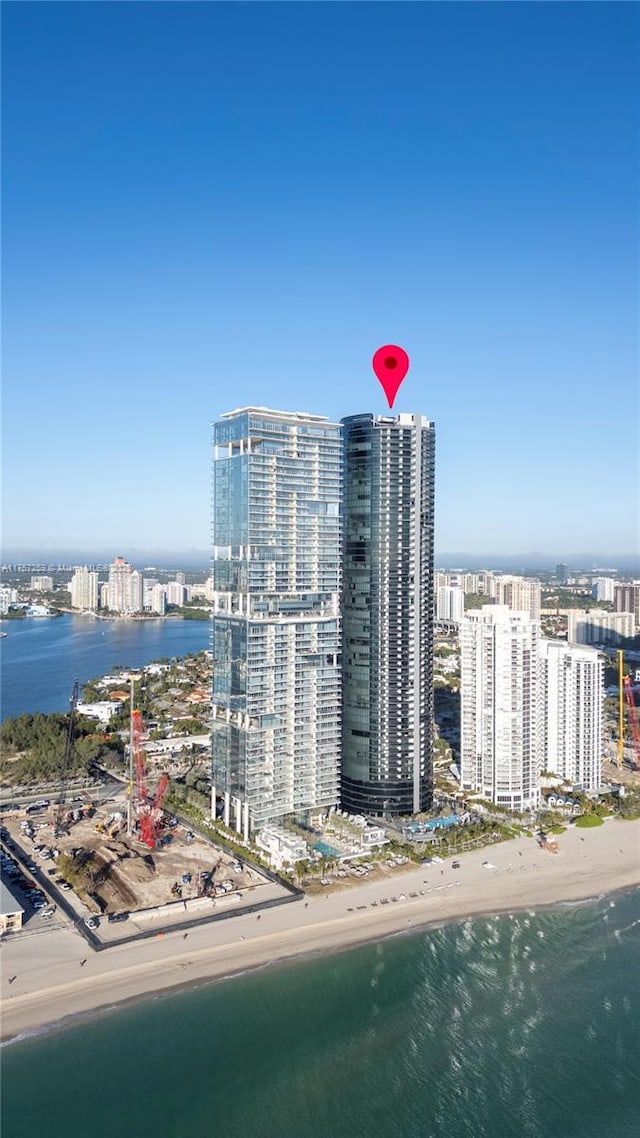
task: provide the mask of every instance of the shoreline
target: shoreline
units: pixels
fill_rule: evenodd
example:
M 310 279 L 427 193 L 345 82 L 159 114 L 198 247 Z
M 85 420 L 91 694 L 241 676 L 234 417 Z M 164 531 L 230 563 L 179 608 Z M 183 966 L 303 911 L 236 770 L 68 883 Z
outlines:
M 262 921 L 251 913 L 217 925 L 202 925 L 185 933 L 166 933 L 150 940 L 94 954 L 83 963 L 78 958 L 88 950 L 76 932 L 66 928 L 3 943 L 2 1044 L 7 1045 L 42 1032 L 67 1028 L 76 1022 L 147 999 L 234 978 L 270 966 L 351 950 L 392 936 L 420 932 L 444 924 L 530 910 L 593 903 L 603 897 L 640 887 L 640 821 L 611 821 L 592 831 L 567 830 L 561 838 L 558 855 L 539 850 L 532 838 L 522 838 L 460 856 L 461 868 L 425 866 L 407 868 L 384 880 L 370 880 L 262 914 Z M 20 991 L 7 988 L 9 974 L 16 973 Z
M 27 1040 L 71 1029 L 77 1025 L 99 1019 L 101 1016 L 184 992 L 199 990 L 261 972 L 330 956 L 339 956 L 384 941 L 402 937 L 415 936 L 428 931 L 471 920 L 475 921 L 520 913 L 533 914 L 530 903 L 483 912 L 433 919 L 417 920 L 415 924 L 380 934 L 371 933 L 356 940 L 330 948 L 301 949 L 273 960 L 267 960 L 233 970 L 198 977 L 121 998 L 80 1011 L 68 1011 L 56 1020 L 51 1020 L 17 1034 L 0 1036 L 0 1050 Z M 624 885 L 594 896 L 575 899 L 559 900 L 535 905 L 535 913 L 597 904 L 602 900 L 632 893 L 640 888 L 640 881 L 635 885 Z

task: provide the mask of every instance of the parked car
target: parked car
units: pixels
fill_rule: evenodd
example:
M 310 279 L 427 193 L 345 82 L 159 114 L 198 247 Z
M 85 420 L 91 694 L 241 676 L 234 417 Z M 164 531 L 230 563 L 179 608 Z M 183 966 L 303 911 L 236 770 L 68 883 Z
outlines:
M 108 915 L 108 921 L 111 923 L 116 923 L 120 922 L 125 921 L 129 918 L 129 912 L 121 912 L 119 913 L 112 913 Z
M 99 924 L 98 919 L 92 916 L 84 918 L 84 922 L 88 929 L 94 930 L 98 928 Z

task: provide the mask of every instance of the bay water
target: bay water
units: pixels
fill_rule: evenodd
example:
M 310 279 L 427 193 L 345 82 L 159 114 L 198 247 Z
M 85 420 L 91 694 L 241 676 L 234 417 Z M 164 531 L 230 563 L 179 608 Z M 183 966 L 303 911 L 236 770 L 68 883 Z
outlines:
M 74 614 L 64 614 L 55 618 L 26 618 L 22 621 L 0 621 L 0 630 L 7 634 L 0 639 L 1 680 L 0 685 L 0 703 L 2 719 L 28 713 L 67 712 L 74 683 L 77 678 L 81 684 L 108 673 L 117 665 L 136 668 L 164 656 L 171 658 L 197 652 L 210 647 L 210 622 L 180 619 L 106 620 Z
M 3 1133 L 13 1138 L 136 1135 L 140 1138 L 365 1138 L 634 1138 L 640 1131 L 640 890 L 579 904 L 459 922 L 389 939 L 340 954 L 304 960 L 100 1013 L 96 1018 L 13 1043 L 3 1050 Z
M 640 1131 L 640 890 L 541 912 L 470 920 L 391 939 L 340 954 L 274 966 L 246 976 L 121 1007 L 9 1045 L 2 1052 L 2 1134 L 70 1138 L 119 1134 L 167 1138 L 360 1138 L 374 1134 L 386 1138 L 626 1138 Z M 120 666 L 139 667 L 160 656 L 180 656 L 209 647 L 208 623 L 174 620 L 108 622 L 66 614 L 58 619 L 2 623 L 2 715 L 66 710 L 74 679 L 85 682 Z

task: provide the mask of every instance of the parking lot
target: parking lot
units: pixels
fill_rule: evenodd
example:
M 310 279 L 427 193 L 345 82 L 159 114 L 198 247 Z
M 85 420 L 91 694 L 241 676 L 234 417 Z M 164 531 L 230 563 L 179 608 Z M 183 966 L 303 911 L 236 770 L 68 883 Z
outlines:
M 39 932 L 51 927 L 59 926 L 63 923 L 63 919 L 56 905 L 34 878 L 29 866 L 35 863 L 23 864 L 16 855 L 16 847 L 6 831 L 2 829 L 0 844 L 0 866 L 2 879 L 23 909 L 22 930 L 26 932 Z

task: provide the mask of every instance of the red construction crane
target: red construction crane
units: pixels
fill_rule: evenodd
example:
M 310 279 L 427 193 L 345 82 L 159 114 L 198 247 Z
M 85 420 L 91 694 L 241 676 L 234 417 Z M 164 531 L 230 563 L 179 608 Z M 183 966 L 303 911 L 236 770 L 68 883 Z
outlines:
M 147 805 L 140 817 L 140 825 L 141 839 L 150 849 L 155 849 L 157 842 L 159 826 L 163 814 L 162 805 L 169 781 L 169 776 L 165 772 L 162 776 L 157 788 L 153 801 Z
M 640 727 L 634 701 L 630 676 L 625 675 L 623 679 L 624 693 L 627 702 L 635 759 L 637 769 L 640 770 Z
M 139 709 L 131 712 L 131 740 L 132 778 L 135 782 L 134 805 L 138 823 L 140 840 L 152 850 L 156 847 L 160 822 L 162 818 L 162 805 L 169 781 L 168 774 L 163 774 L 156 790 L 155 796 L 151 799 L 148 791 L 145 755 L 142 743 L 143 731 L 142 714 Z

